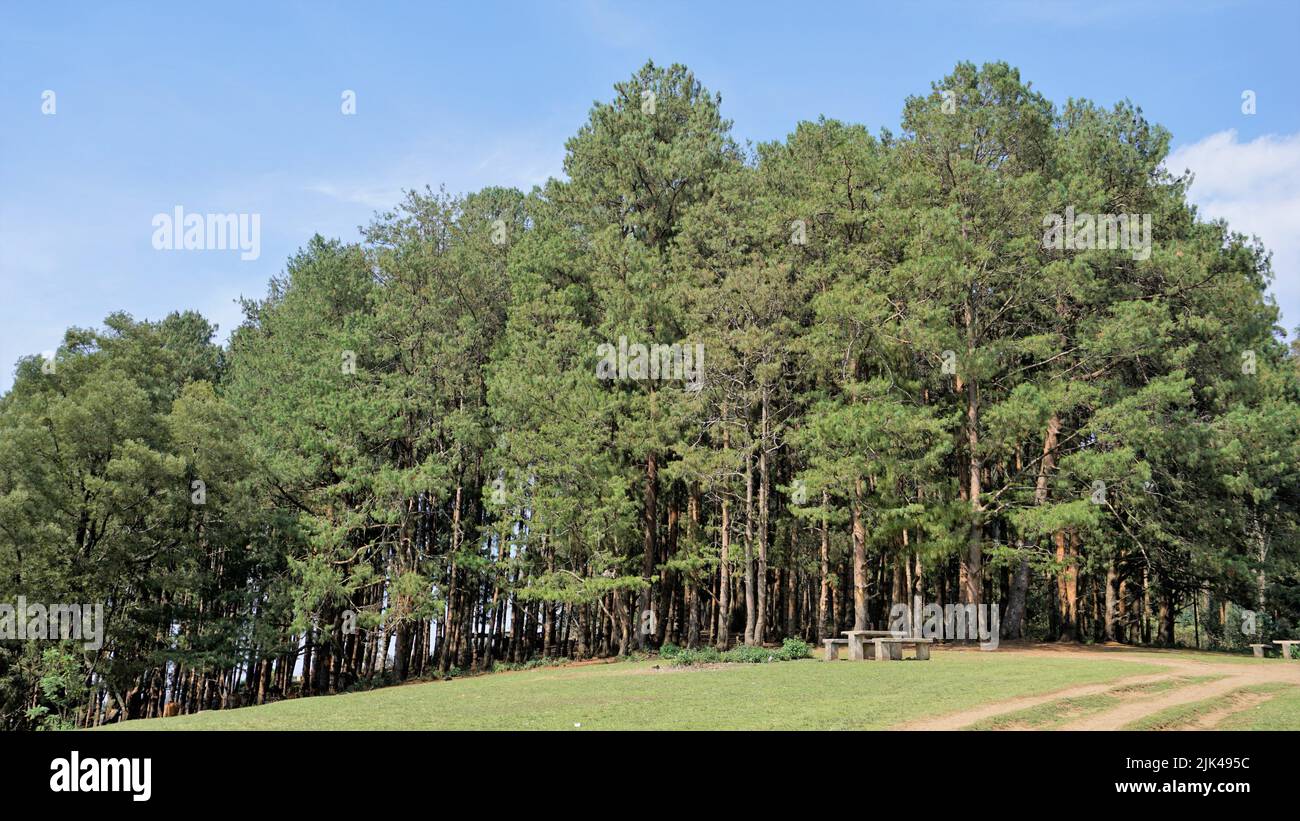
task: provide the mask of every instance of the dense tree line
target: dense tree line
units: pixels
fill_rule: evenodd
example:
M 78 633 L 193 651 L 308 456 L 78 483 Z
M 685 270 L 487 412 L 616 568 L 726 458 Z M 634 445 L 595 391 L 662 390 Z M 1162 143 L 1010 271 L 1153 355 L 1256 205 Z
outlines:
M 893 602 L 993 603 L 1005 638 L 1233 647 L 1300 622 L 1296 541 L 1300 407 L 1296 360 L 1279 340 L 1267 252 L 1221 223 L 1201 221 L 1185 196 L 1189 179 L 1162 168 L 1170 136 L 1130 105 L 1051 104 L 1004 64 L 961 65 L 927 94 L 906 100 L 899 135 L 826 119 L 800 123 L 784 142 L 739 146 L 712 95 L 684 67 L 645 65 L 568 141 L 563 176 L 529 193 L 495 187 L 463 196 L 414 191 L 350 243 L 315 238 L 287 264 L 223 349 L 208 321 L 190 312 L 147 323 L 114 314 L 100 330 L 70 329 L 54 360 L 24 359 L 0 405 L 0 601 L 103 602 L 107 635 L 96 651 L 70 641 L 0 641 L 0 704 L 5 728 L 82 725 L 247 704 L 542 658 L 615 656 L 656 648 L 814 639 L 885 622 Z M 1149 253 L 1052 245 L 1044 235 L 1053 214 L 1149 215 Z M 610 378 L 600 352 L 623 341 L 633 359 Z

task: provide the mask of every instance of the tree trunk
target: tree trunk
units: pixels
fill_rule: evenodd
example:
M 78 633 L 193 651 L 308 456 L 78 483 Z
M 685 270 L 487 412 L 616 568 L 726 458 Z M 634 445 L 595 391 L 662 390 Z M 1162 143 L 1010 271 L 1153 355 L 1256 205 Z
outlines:
M 829 628 L 828 621 L 831 591 L 831 580 L 829 554 L 829 531 L 828 520 L 825 512 L 823 512 L 821 530 L 819 565 L 820 586 L 817 607 L 817 619 L 816 638 L 818 643 L 827 637 Z M 828 510 L 829 502 L 828 493 L 823 490 L 822 501 L 823 511 Z
M 768 424 L 768 395 L 765 387 L 763 393 L 761 407 L 761 420 L 759 446 L 759 466 L 760 480 L 759 484 L 758 515 L 759 532 L 758 537 L 757 562 L 755 573 L 757 590 L 756 619 L 754 630 L 755 644 L 762 644 L 767 638 L 767 612 L 769 517 L 768 503 L 770 482 L 767 446 Z
M 790 553 L 787 564 L 787 579 L 784 636 L 789 637 L 798 635 L 798 604 L 799 576 L 796 559 L 798 527 L 792 522 L 791 526 Z
M 967 482 L 970 510 L 970 518 L 967 553 L 962 558 L 964 583 L 962 598 L 964 603 L 979 604 L 982 600 L 983 575 L 982 558 L 983 530 L 982 484 L 981 480 L 982 462 L 979 456 L 979 396 L 977 383 L 972 379 L 968 379 L 966 386 L 967 405 L 966 412 L 966 430 L 968 466 L 968 478 Z
M 1159 640 L 1164 646 L 1171 647 L 1175 645 L 1175 631 L 1176 603 L 1174 593 L 1167 580 L 1162 579 L 1162 588 L 1159 603 Z
M 745 633 L 745 643 L 752 645 L 756 640 L 757 615 L 756 608 L 756 581 L 753 542 L 753 493 L 754 487 L 752 450 L 746 452 L 745 480 L 746 484 L 746 497 L 745 510 L 746 514 L 745 537 L 745 608 L 746 612 Z
M 1057 583 L 1059 627 L 1058 640 L 1063 642 L 1077 640 L 1077 570 L 1074 554 L 1075 545 L 1071 529 L 1061 529 L 1055 534 L 1056 546 L 1056 559 L 1059 566 Z
M 729 633 L 731 609 L 732 608 L 730 594 L 732 585 L 730 561 L 730 528 L 729 501 L 724 493 L 721 503 L 720 542 L 720 573 L 717 615 L 717 627 L 716 644 L 721 649 L 727 649 L 730 641 Z
M 1013 639 L 1024 638 L 1024 619 L 1028 585 L 1030 576 L 1030 565 L 1028 556 L 1022 555 L 1013 578 L 1006 616 L 1002 623 L 1002 634 L 1004 638 Z M 1054 413 L 1049 420 L 1043 439 L 1043 449 L 1037 473 L 1034 498 L 1034 505 L 1041 505 L 1046 502 L 1049 490 L 1049 474 L 1054 467 L 1057 443 L 1061 423 L 1058 415 Z
M 726 650 L 730 641 L 729 631 L 731 612 L 731 601 L 730 594 L 732 585 L 730 559 L 730 506 L 727 491 L 725 487 L 721 490 L 720 533 L 720 573 L 717 618 L 716 645 L 721 649 Z M 724 452 L 729 446 L 729 431 L 726 425 L 726 410 L 724 406 L 722 414 L 723 424 L 722 445 Z
M 654 452 L 647 454 L 646 461 L 643 524 L 644 537 L 642 571 L 643 587 L 638 597 L 637 630 L 637 644 L 642 650 L 646 649 L 649 637 L 642 627 L 646 612 L 650 610 L 651 588 L 657 549 L 657 462 Z
M 1256 625 L 1256 636 L 1258 640 L 1262 637 L 1263 621 L 1266 605 L 1267 579 L 1265 565 L 1268 555 L 1268 540 L 1259 522 L 1257 513 L 1252 511 L 1251 518 L 1251 527 L 1256 545 L 1256 557 L 1259 563 L 1256 573 L 1256 608 L 1257 612 Z
M 670 628 L 669 613 L 672 600 L 676 594 L 677 582 L 677 575 L 675 571 L 665 568 L 660 575 L 660 587 L 657 610 L 657 621 L 655 633 L 655 646 L 662 646 Z M 680 515 L 678 494 L 672 492 L 668 493 L 667 531 L 663 555 L 664 563 L 670 561 L 676 552 L 679 533 L 679 523 Z
M 1121 577 L 1118 582 L 1117 595 L 1117 612 L 1116 641 L 1125 642 L 1129 640 L 1128 624 L 1130 620 L 1127 603 L 1127 581 Z
M 852 508 L 853 572 L 854 604 L 854 630 L 868 630 L 868 601 L 867 594 L 868 586 L 865 538 L 865 528 L 862 516 L 863 479 L 859 476 L 855 483 L 855 492 Z
M 1118 576 L 1114 560 L 1112 560 L 1107 567 L 1104 596 L 1104 639 L 1108 642 L 1116 641 L 1117 592 Z

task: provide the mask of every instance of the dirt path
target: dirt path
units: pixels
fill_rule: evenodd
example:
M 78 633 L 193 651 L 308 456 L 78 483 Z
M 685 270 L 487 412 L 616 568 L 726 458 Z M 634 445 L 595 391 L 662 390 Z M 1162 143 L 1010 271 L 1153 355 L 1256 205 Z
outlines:
M 1276 682 L 1289 682 L 1300 685 L 1300 675 L 1287 675 L 1287 671 L 1274 665 L 1260 665 L 1221 664 L 1204 666 L 1212 668 L 1201 674 L 1222 674 L 1224 678 L 1214 681 L 1185 686 L 1148 698 L 1126 702 L 1116 708 L 1063 724 L 1059 729 L 1074 730 L 1106 730 L 1119 729 L 1131 722 L 1159 712 L 1165 709 L 1222 696 L 1246 686 Z
M 1125 701 L 1117 707 L 1068 722 L 1055 729 L 1086 730 L 1117 729 L 1133 721 L 1171 707 L 1220 696 L 1246 686 L 1276 682 L 1292 683 L 1300 687 L 1300 664 L 1254 663 L 1203 661 L 1155 651 L 1139 651 L 1106 647 L 1098 648 L 1043 646 L 1031 646 L 1000 651 L 1038 657 L 1068 655 L 1158 665 L 1169 669 L 1166 673 L 1129 677 L 1105 683 L 1079 686 L 1040 695 L 1015 698 L 945 715 L 901 725 L 898 729 L 948 730 L 964 728 L 983 720 L 1062 699 L 1100 694 L 1128 686 L 1166 680 L 1179 676 L 1223 676 L 1213 681 L 1187 685 L 1151 696 L 1137 697 Z M 1243 706 L 1222 709 L 1222 715 L 1207 714 L 1202 720 L 1214 719 L 1215 724 L 1227 715 L 1249 705 L 1243 702 Z
M 1189 726 L 1176 728 L 1194 730 L 1215 728 L 1227 717 L 1236 713 L 1256 706 L 1268 700 L 1272 696 L 1265 694 L 1248 692 L 1239 694 L 1233 698 L 1230 704 L 1212 710 L 1199 716 Z

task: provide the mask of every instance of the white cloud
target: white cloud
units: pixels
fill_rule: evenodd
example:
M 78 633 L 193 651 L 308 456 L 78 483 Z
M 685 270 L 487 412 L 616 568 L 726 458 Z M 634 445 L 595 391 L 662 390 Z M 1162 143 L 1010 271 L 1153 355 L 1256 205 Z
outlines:
M 1264 135 L 1248 142 L 1240 142 L 1237 131 L 1233 129 L 1209 135 L 1198 142 L 1173 150 L 1165 164 L 1175 174 L 1189 169 L 1195 176 L 1188 194 L 1205 218 L 1226 220 L 1232 230 L 1258 237 L 1273 254 L 1273 291 L 1282 310 L 1284 324 L 1292 328 L 1300 322 L 1300 133 L 1289 135 Z
M 491 185 L 514 186 L 526 192 L 536 185 L 544 184 L 549 177 L 561 175 L 564 155 L 562 137 L 547 133 L 504 137 L 476 142 L 467 139 L 457 141 L 445 140 L 431 141 L 412 150 L 399 160 L 352 174 L 345 178 L 319 179 L 306 186 L 304 190 L 347 205 L 361 205 L 373 211 L 394 208 L 403 198 L 403 190 L 421 190 L 427 185 L 434 189 L 444 185 L 450 193 L 466 193 Z
M 401 187 L 371 186 L 322 182 L 308 186 L 306 190 L 348 204 L 359 204 L 374 209 L 383 209 L 390 208 L 402 200 Z

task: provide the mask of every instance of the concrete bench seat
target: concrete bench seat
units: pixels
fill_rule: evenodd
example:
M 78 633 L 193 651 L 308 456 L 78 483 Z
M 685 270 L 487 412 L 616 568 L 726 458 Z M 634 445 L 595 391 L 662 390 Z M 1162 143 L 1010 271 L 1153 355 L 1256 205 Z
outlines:
M 851 642 L 847 639 L 839 639 L 829 638 L 823 640 L 825 647 L 825 661 L 834 661 L 838 659 L 838 648 L 841 646 L 847 647 Z
M 1253 648 L 1253 655 L 1257 658 L 1265 658 L 1265 650 L 1270 646 L 1262 643 L 1253 643 L 1249 646 Z
M 878 637 L 871 639 L 875 647 L 875 660 L 903 660 L 902 650 L 904 645 L 912 645 L 915 649 L 915 659 L 920 660 L 930 660 L 930 645 L 934 643 L 933 639 L 917 637 L 894 637 Z
M 1273 644 L 1281 645 L 1281 654 L 1282 658 L 1289 661 L 1292 660 L 1292 645 L 1300 644 L 1300 640 L 1273 640 Z

